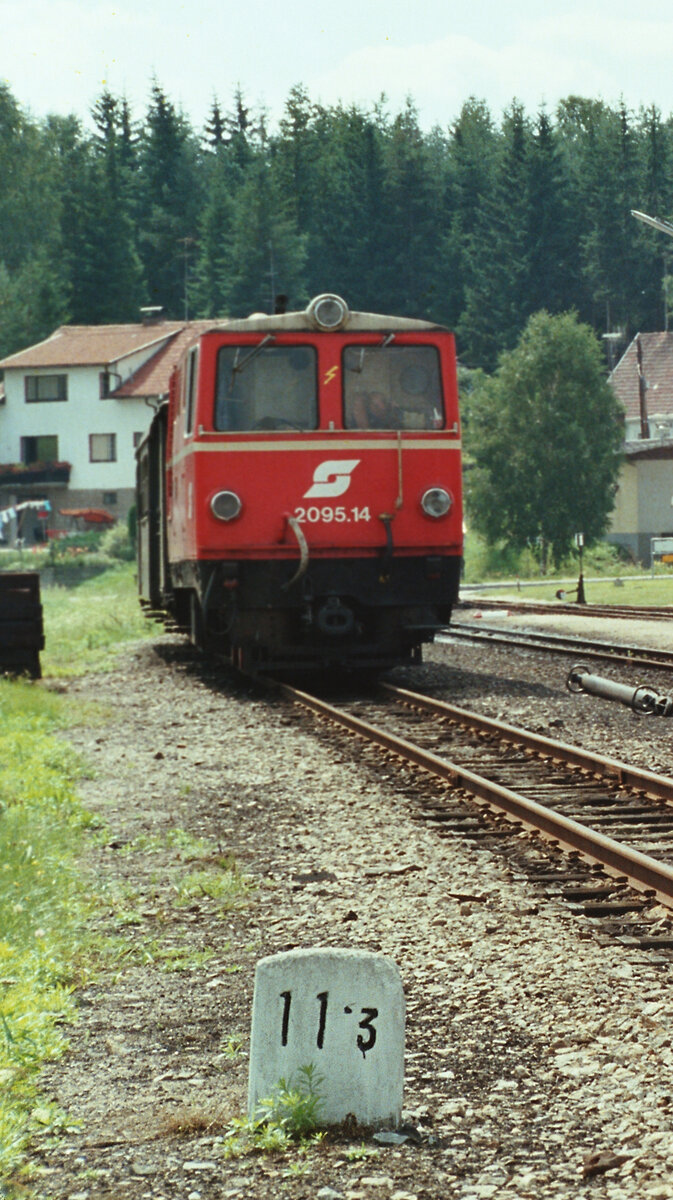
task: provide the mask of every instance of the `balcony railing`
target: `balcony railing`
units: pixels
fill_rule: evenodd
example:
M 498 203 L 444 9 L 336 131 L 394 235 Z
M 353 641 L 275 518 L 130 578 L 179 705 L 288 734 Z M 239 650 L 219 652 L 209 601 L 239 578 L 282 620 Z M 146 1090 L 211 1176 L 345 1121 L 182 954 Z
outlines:
M 38 485 L 68 485 L 70 477 L 71 463 L 53 461 L 55 462 L 37 462 L 29 464 L 0 464 L 0 487 L 18 487 Z

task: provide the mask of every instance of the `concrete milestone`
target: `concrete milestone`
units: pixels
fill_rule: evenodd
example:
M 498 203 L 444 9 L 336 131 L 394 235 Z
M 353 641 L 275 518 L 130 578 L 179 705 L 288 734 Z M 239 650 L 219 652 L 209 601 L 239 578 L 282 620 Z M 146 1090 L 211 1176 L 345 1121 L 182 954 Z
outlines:
M 365 951 L 331 948 L 294 950 L 261 959 L 256 968 L 252 1023 L 248 1108 L 252 1116 L 261 1100 L 273 1094 L 281 1080 L 300 1087 L 302 1068 L 313 1066 L 314 1089 L 321 1095 L 319 1122 L 329 1126 L 353 1117 L 359 1125 L 374 1128 L 396 1127 L 401 1117 L 404 1075 L 405 1004 L 399 969 L 389 957 Z

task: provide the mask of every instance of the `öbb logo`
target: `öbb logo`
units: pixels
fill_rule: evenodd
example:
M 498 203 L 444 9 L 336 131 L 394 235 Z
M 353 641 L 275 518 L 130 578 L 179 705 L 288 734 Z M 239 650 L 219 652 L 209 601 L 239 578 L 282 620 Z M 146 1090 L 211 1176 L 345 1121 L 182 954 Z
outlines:
M 353 471 L 361 460 L 328 460 L 319 464 L 314 471 L 313 481 L 312 485 L 304 495 L 304 498 L 333 498 L 343 495 L 349 488 Z

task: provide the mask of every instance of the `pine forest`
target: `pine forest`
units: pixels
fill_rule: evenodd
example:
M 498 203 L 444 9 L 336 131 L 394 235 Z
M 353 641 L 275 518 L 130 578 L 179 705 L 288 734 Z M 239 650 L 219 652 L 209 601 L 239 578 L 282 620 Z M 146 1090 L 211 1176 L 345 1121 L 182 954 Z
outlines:
M 370 107 L 316 104 L 302 85 L 291 90 L 276 129 L 235 89 L 228 106 L 214 100 L 203 128 L 196 130 L 155 80 L 144 116 L 133 114 L 125 100 L 103 91 L 86 124 L 73 114 L 32 119 L 6 85 L 0 85 L 0 356 L 37 341 L 61 324 L 137 322 L 141 306 L 160 306 L 169 319 L 247 315 L 253 311 L 271 311 L 279 293 L 296 309 L 320 292 L 339 292 L 353 309 L 417 316 L 440 322 L 456 330 L 461 365 L 492 372 L 502 352 L 514 348 L 532 314 L 573 312 L 600 337 L 666 328 L 671 241 L 632 219 L 631 208 L 665 217 L 673 211 L 673 120 L 652 107 L 637 111 L 571 95 L 552 112 L 527 113 L 516 100 L 496 118 L 479 99 L 469 98 L 448 125 L 424 131 L 411 98 L 400 112 L 390 113 L 384 97 Z

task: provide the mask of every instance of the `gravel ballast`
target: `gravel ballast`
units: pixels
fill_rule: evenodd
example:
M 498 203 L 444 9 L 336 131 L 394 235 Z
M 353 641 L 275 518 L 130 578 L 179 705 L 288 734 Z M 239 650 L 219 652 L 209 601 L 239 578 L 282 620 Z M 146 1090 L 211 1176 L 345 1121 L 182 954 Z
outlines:
M 105 901 L 98 920 L 100 934 L 118 938 L 103 974 L 79 991 L 79 1021 L 69 1032 L 70 1052 L 43 1074 L 43 1093 L 65 1109 L 76 1128 L 53 1144 L 36 1145 L 34 1187 L 45 1200 L 115 1197 L 198 1200 L 224 1197 L 393 1198 L 598 1197 L 668 1200 L 673 1191 L 673 1052 L 669 967 L 654 956 L 599 939 L 590 926 L 522 879 L 508 857 L 477 841 L 443 838 L 414 819 L 413 794 L 422 781 L 382 757 L 229 674 L 205 672 L 187 645 L 167 636 L 130 652 L 112 673 L 71 681 L 70 697 L 104 706 L 106 716 L 70 736 L 93 770 L 81 789 L 85 805 L 105 823 L 105 836 L 93 840 L 85 863 Z M 401 970 L 407 1008 L 404 1143 L 387 1146 L 354 1129 L 337 1131 L 303 1155 L 223 1157 L 223 1131 L 245 1112 L 249 1029 L 255 963 L 263 955 L 314 945 L 376 950 L 393 958 Z M 431 647 L 422 668 L 397 673 L 398 680 L 472 708 L 672 774 L 669 724 L 638 719 L 626 709 L 565 691 L 568 660 L 459 644 Z M 207 894 L 181 897 L 180 879 L 208 867 L 220 853 L 232 856 L 255 886 L 231 912 Z M 193 845 L 175 829 L 206 841 L 195 860 Z

